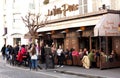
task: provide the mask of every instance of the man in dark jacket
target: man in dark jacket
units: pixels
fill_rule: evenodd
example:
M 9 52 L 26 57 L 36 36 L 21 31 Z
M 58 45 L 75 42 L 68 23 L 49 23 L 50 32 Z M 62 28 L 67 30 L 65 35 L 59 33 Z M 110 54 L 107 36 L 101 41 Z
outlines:
M 3 58 L 4 61 L 5 59 L 5 54 L 6 46 L 5 43 L 1 50 Z

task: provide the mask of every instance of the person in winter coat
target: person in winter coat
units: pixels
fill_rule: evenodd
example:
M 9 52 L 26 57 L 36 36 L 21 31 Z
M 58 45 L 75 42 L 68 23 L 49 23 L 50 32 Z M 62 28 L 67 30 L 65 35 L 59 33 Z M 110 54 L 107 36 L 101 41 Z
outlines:
M 21 50 L 18 51 L 17 60 L 19 65 L 23 64 L 22 63 L 22 59 L 23 61 Z
M 5 43 L 1 50 L 3 58 L 4 61 L 5 59 L 5 54 L 6 46 Z
M 52 68 L 54 68 L 53 59 L 52 53 L 51 50 L 51 46 L 50 48 L 47 44 L 45 47 L 45 55 L 46 67 L 45 69 Z

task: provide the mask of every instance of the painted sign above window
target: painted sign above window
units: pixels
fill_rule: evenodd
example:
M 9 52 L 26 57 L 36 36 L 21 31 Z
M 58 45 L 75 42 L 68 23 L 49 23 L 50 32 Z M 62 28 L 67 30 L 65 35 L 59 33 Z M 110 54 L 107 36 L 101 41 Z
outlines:
M 72 4 L 72 5 L 67 4 L 63 4 L 62 6 L 58 8 L 55 6 L 53 6 L 55 7 L 51 10 L 48 9 L 48 16 L 50 16 L 55 15 L 53 16 L 60 14 L 64 14 L 62 15 L 66 16 L 66 12 L 69 11 L 70 12 L 78 10 L 78 6 L 80 5 L 76 4 Z

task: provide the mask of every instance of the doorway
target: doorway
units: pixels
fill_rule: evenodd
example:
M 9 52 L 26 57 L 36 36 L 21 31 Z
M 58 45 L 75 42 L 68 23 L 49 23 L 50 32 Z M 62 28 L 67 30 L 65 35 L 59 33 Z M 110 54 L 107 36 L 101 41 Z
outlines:
M 79 38 L 79 43 L 80 47 L 78 48 L 83 48 L 81 49 L 86 48 L 87 48 L 88 51 L 89 49 L 89 38 L 87 37 L 81 37 L 83 38 Z

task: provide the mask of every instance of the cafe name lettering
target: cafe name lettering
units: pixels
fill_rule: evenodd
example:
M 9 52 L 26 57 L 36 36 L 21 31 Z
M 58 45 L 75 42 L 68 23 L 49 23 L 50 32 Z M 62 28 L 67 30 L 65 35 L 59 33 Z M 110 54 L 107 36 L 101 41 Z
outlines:
M 58 8 L 55 6 L 53 6 L 55 7 L 51 10 L 48 9 L 48 16 L 50 16 L 54 15 L 54 16 L 58 14 L 64 14 L 62 15 L 66 16 L 66 12 L 69 11 L 70 12 L 78 10 L 78 4 L 69 5 L 67 4 L 63 4 L 62 6 Z

